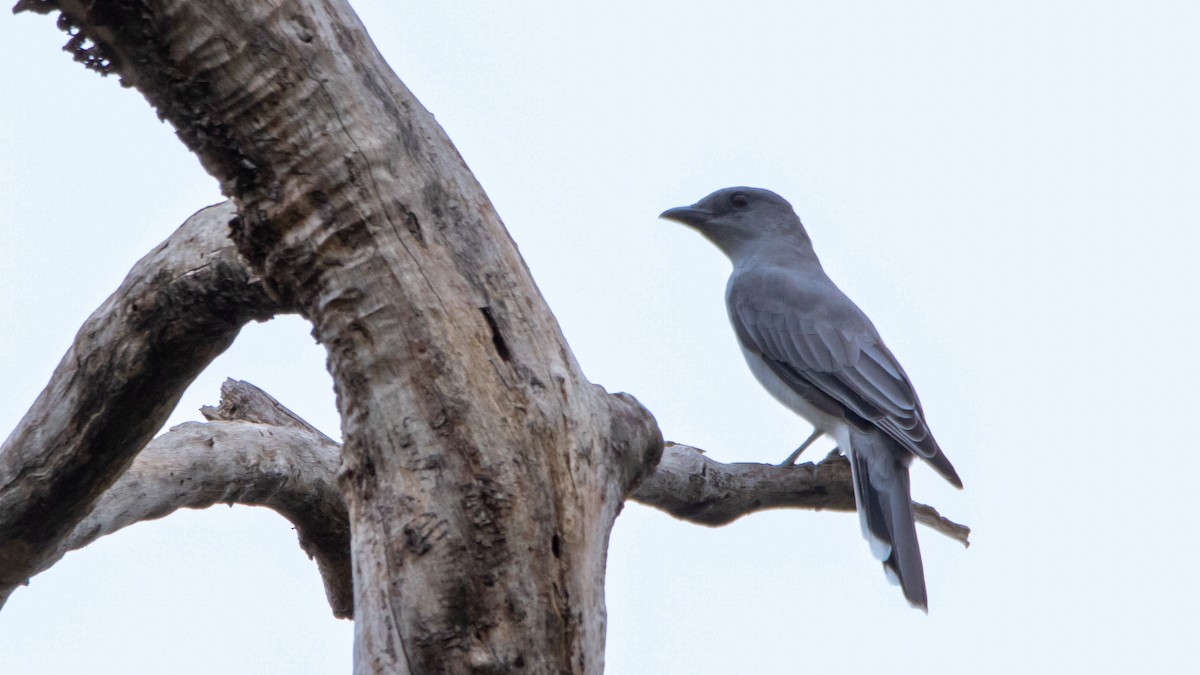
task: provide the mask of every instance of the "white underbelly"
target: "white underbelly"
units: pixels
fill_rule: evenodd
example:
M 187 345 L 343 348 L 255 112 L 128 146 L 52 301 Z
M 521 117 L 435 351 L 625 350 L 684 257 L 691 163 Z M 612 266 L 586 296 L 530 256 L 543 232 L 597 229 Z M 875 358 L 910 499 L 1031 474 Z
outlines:
M 760 355 L 754 353 L 739 345 L 749 368 L 756 378 L 773 397 L 785 406 L 799 415 L 819 430 L 835 438 L 839 437 L 839 433 L 846 424 L 843 420 L 827 414 L 810 403 L 794 390 L 782 379 L 774 373 Z
M 851 426 L 843 420 L 829 415 L 814 406 L 797 393 L 782 379 L 773 372 L 760 355 L 752 353 L 743 346 L 742 352 L 752 372 L 762 385 L 779 401 L 805 419 L 817 429 L 834 439 L 839 449 L 851 458 L 852 473 L 857 474 L 858 469 L 853 457 L 856 449 L 851 445 Z M 891 552 L 891 545 L 872 535 L 867 523 L 866 511 L 860 506 L 858 510 L 860 525 L 863 535 L 870 545 L 873 555 L 880 560 L 886 560 Z M 856 477 L 853 481 L 856 504 L 863 505 L 863 497 L 860 493 L 860 483 Z

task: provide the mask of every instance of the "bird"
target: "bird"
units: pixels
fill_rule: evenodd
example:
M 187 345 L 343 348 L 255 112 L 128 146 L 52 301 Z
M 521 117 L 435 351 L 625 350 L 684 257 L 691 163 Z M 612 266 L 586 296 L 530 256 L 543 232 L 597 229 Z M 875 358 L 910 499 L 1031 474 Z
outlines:
M 962 488 L 962 481 L 933 436 L 913 384 L 866 314 L 829 278 L 815 254 L 812 241 L 791 204 L 780 195 L 762 188 L 734 187 L 717 190 L 692 205 L 668 209 L 659 217 L 688 225 L 718 247 L 734 264 L 725 290 L 728 315 L 745 360 L 754 376 L 774 398 L 809 422 L 815 431 L 784 463 L 790 465 L 809 444 L 822 435 L 831 436 L 850 462 L 856 505 L 863 534 L 891 581 L 899 584 L 909 604 L 928 613 L 928 600 L 910 493 L 909 466 L 918 456 L 955 487 Z

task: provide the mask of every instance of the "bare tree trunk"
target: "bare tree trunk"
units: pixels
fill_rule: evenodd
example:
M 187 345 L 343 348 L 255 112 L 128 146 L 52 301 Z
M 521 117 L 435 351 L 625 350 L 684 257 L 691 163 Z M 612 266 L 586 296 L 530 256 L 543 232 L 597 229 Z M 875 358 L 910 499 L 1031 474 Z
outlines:
M 48 386 L 0 451 L 0 605 L 15 586 L 77 547 L 138 520 L 221 501 L 268 505 L 296 524 L 304 550 L 317 559 L 335 615 L 356 617 L 356 673 L 597 673 L 603 671 L 605 563 L 609 534 L 624 499 L 631 496 L 687 520 L 715 526 L 767 507 L 854 508 L 848 470 L 840 459 L 796 467 L 718 464 L 688 446 L 670 446 L 656 474 L 638 488 L 663 454 L 662 439 L 651 415 L 629 396 L 608 394 L 585 379 L 500 220 L 444 133 L 386 65 L 346 3 L 335 0 L 189 2 L 185 0 L 22 0 L 17 9 L 60 13 L 76 59 L 143 92 L 233 200 L 199 213 L 135 267 L 123 286 L 88 320 Z M 285 311 L 300 311 L 328 351 L 346 445 L 338 446 L 261 393 L 229 389 L 218 423 L 177 427 L 138 455 L 196 373 L 229 344 L 244 323 Z M 923 522 L 965 543 L 967 532 L 924 506 Z
M 68 552 L 137 522 L 165 517 L 180 508 L 205 508 L 220 503 L 265 506 L 287 518 L 296 530 L 303 550 L 316 560 L 334 616 L 353 617 L 349 519 L 336 479 L 341 447 L 254 385 L 229 379 L 222 385 L 220 406 L 201 409 L 209 423 L 187 422 L 154 439 L 137 457 L 131 466 L 99 499 L 93 509 L 56 548 L 46 551 L 38 568 L 25 571 L 28 576 L 46 570 Z M 833 452 L 818 463 L 787 466 L 747 463 L 725 464 L 711 460 L 694 447 L 668 443 L 654 473 L 631 495 L 631 499 L 664 511 L 680 519 L 716 527 L 757 511 L 786 507 L 820 510 L 852 511 L 855 507 L 849 465 L 845 458 Z M 932 507 L 914 503 L 918 521 L 966 545 L 969 529 L 940 516 Z
M 356 615 L 356 672 L 601 672 L 604 636 L 603 575 L 609 532 L 622 501 L 659 457 L 662 442 L 653 418 L 630 397 L 610 395 L 585 380 L 497 215 L 441 129 L 392 73 L 345 2 L 62 1 L 21 3 L 25 9 L 61 10 L 79 59 L 138 88 L 219 181 L 238 208 L 232 239 L 282 305 L 298 307 L 329 354 L 345 439 L 340 480 L 350 515 Z

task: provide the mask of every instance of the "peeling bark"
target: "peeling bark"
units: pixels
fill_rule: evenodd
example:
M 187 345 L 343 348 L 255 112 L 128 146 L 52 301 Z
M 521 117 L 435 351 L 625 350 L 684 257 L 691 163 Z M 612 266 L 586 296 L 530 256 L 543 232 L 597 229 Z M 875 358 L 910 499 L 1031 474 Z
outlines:
M 355 583 L 357 673 L 510 671 L 595 673 L 603 670 L 604 614 L 602 581 L 609 533 L 622 501 L 658 459 L 662 440 L 652 417 L 629 396 L 608 394 L 585 379 L 493 208 L 442 130 L 386 65 L 346 2 L 310 0 L 289 2 L 65 1 L 24 4 L 27 9 L 62 11 L 63 24 L 97 45 L 80 57 L 138 89 L 167 120 L 239 208 L 231 238 L 273 295 L 308 318 L 328 354 L 346 441 L 340 479 L 350 513 Z
M 92 506 L 99 495 L 127 469 L 138 452 L 160 428 L 193 378 L 231 343 L 243 325 L 252 319 L 264 320 L 282 309 L 252 280 L 226 235 L 235 209 L 228 203 L 203 209 L 183 224 L 171 237 L 136 264 L 119 289 L 85 322 L 48 384 L 0 450 L 0 607 L 14 588 L 25 582 Z
M 210 423 L 185 423 L 152 441 L 128 470 L 99 500 L 93 510 L 42 564 L 37 573 L 49 568 L 68 552 L 135 523 L 163 517 L 180 508 L 205 508 L 219 503 L 264 506 L 279 512 L 296 527 L 302 548 L 317 562 L 334 615 L 346 619 L 353 615 L 349 516 L 335 479 L 341 447 L 263 391 L 246 382 L 229 380 L 222 386 L 220 407 L 202 409 Z M 850 469 L 844 458 L 832 453 L 820 462 L 787 467 L 748 463 L 726 464 L 713 461 L 694 447 L 667 443 L 661 463 L 630 498 L 688 521 L 715 527 L 757 511 L 779 508 L 852 511 L 854 506 Z M 969 529 L 939 516 L 933 508 L 915 503 L 919 521 L 967 546 Z
M 87 323 L 43 394 L 0 452 L 0 603 L 15 586 L 70 548 L 131 521 L 217 500 L 269 505 L 297 523 L 303 548 L 318 559 L 335 614 L 355 613 L 355 673 L 545 672 L 596 673 L 603 671 L 605 564 L 609 534 L 622 503 L 657 464 L 664 447 L 654 419 L 631 396 L 607 393 L 585 379 L 501 221 L 445 134 L 387 66 L 345 1 L 22 0 L 17 9 L 61 13 L 59 25 L 73 34 L 67 47 L 83 64 L 137 88 L 187 143 L 233 203 L 205 211 L 227 229 L 178 234 L 136 266 L 126 283 Z M 323 470 L 333 471 L 330 441 L 267 397 L 251 396 L 231 406 L 260 415 L 253 423 L 184 425 L 148 450 L 131 471 L 116 482 L 174 406 L 187 383 L 233 339 L 242 323 L 286 310 L 302 313 L 327 351 L 346 442 L 334 477 L 341 499 L 335 499 Z M 700 475 L 686 472 L 697 460 L 678 447 L 638 498 L 708 525 L 769 505 L 784 506 L 787 481 L 799 480 L 824 509 L 847 503 L 848 479 L 795 469 L 762 471 L 700 461 Z M 178 471 L 213 479 L 170 493 L 161 477 Z M 175 249 L 188 237 L 202 239 L 191 253 Z M 348 584 L 342 545 L 348 546 L 353 584 Z M 126 516 L 118 512 L 131 498 L 139 504 Z M 228 406 L 208 414 L 238 418 Z M 245 263 L 228 247 L 226 230 Z

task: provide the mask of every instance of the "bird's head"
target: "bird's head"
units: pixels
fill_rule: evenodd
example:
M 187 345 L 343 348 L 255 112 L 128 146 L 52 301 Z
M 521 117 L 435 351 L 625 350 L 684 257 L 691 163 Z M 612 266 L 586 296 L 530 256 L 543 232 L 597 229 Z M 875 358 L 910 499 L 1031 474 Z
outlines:
M 790 203 L 776 193 L 764 189 L 745 187 L 732 187 L 716 191 L 690 206 L 673 208 L 663 212 L 659 217 L 683 223 L 695 229 L 715 244 L 736 263 L 740 255 L 747 254 L 763 244 L 775 246 L 790 242 L 803 246 L 811 246 L 808 237 Z

